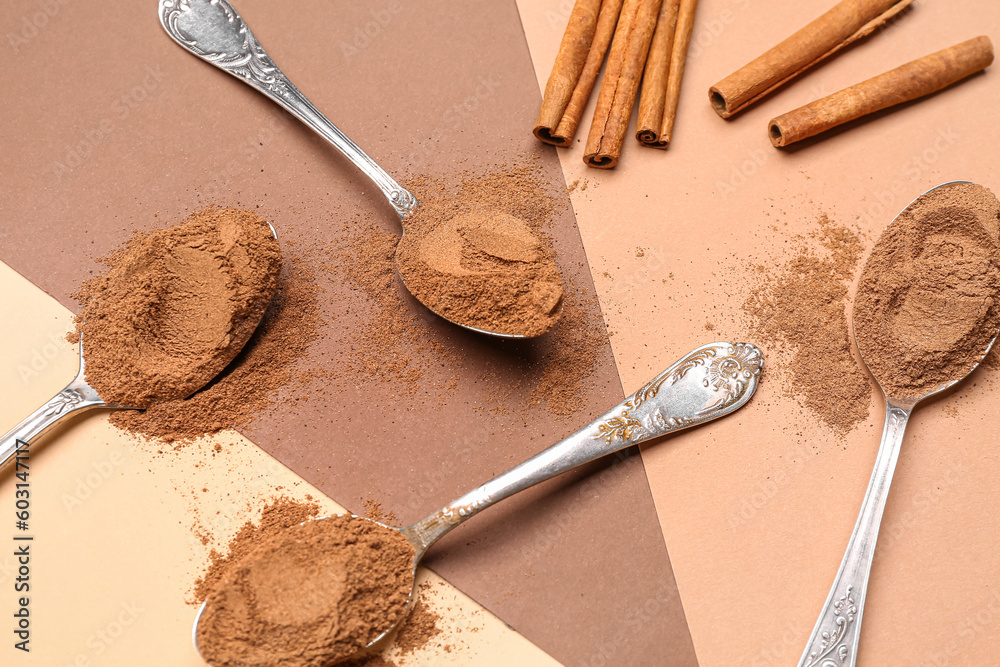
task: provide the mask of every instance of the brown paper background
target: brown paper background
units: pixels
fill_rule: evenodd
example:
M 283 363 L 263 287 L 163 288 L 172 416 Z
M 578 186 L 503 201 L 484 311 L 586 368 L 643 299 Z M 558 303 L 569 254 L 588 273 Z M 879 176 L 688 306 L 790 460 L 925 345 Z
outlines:
M 629 138 L 618 169 L 607 174 L 584 167 L 581 142 L 559 153 L 568 181 L 588 185 L 571 194 L 626 391 L 635 390 L 651 371 L 695 341 L 746 337 L 739 309 L 749 287 L 744 273 L 748 262 L 789 258 L 795 235 L 809 233 L 821 213 L 864 230 L 868 247 L 901 208 L 923 191 L 946 180 L 970 179 L 1000 192 L 996 113 L 1000 97 L 997 67 L 934 96 L 779 153 L 765 136 L 769 118 L 913 59 L 980 34 L 1000 38 L 1000 4 L 986 0 L 917 3 L 899 19 L 730 122 L 721 120 L 708 105 L 707 88 L 826 10 L 833 0 L 703 0 L 699 5 L 672 147 L 665 152 L 642 149 Z M 644 449 L 643 455 L 700 665 L 796 665 L 840 563 L 867 485 L 881 432 L 883 407 L 874 399 L 868 421 L 841 440 L 781 395 L 783 387 L 769 372 L 780 357 L 765 349 L 765 379 L 753 401 L 730 419 L 679 435 L 669 446 Z M 995 665 L 1000 628 L 1000 537 L 994 509 L 1000 502 L 1000 465 L 994 426 L 1000 403 L 1000 372 L 981 368 L 954 395 L 917 409 L 908 428 L 882 527 L 864 615 L 859 665 Z M 523 1 L 518 3 L 540 85 L 548 77 L 570 3 Z M 586 113 L 577 138 L 585 138 L 591 115 Z
M 288 249 L 330 239 L 357 213 L 376 215 L 387 230 L 399 227 L 378 191 L 338 154 L 250 88 L 182 51 L 161 31 L 152 1 L 108 4 L 62 3 L 45 19 L 35 0 L 19 0 L 0 7 L 0 22 L 20 39 L 5 39 L 3 99 L 0 258 L 67 307 L 76 308 L 68 295 L 99 267 L 94 260 L 121 244 L 135 228 L 146 229 L 182 219 L 186 211 L 211 203 L 262 207 Z M 537 157 L 545 176 L 557 185 L 563 180 L 553 149 L 539 146 L 528 132 L 540 98 L 514 3 L 284 3 L 245 0 L 238 7 L 269 51 L 298 86 L 391 173 L 445 173 Z M 568 664 L 597 664 L 610 659 L 635 664 L 694 664 L 693 652 L 641 461 L 635 456 L 599 464 L 514 498 L 464 527 L 435 548 L 427 564 L 556 658 Z M 436 390 L 404 398 L 396 387 L 374 383 L 317 393 L 306 403 L 278 408 L 244 434 L 323 492 L 355 511 L 368 496 L 377 498 L 403 521 L 412 521 L 558 439 L 622 399 L 621 385 L 608 346 L 585 387 L 584 408 L 563 421 L 527 404 L 527 385 L 514 392 L 507 416 L 484 411 L 491 388 L 480 382 L 489 359 L 502 387 L 527 373 L 516 351 L 431 321 L 464 354 L 458 388 L 440 408 Z M 329 337 L 314 346 L 308 363 L 321 368 L 337 355 L 338 338 L 356 336 L 367 311 L 363 298 L 329 277 L 323 284 Z M 551 228 L 567 277 L 591 293 L 593 289 L 573 215 L 567 210 Z

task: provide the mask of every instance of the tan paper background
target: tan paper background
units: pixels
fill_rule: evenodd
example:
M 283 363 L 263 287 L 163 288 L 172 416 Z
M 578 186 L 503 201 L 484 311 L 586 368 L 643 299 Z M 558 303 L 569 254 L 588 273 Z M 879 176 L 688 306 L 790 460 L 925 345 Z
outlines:
M 731 122 L 721 120 L 708 105 L 708 87 L 826 10 L 829 1 L 703 0 L 699 7 L 673 144 L 667 153 L 638 148 L 631 138 L 614 173 L 590 171 L 582 164 L 582 143 L 559 153 L 568 183 L 588 184 L 571 194 L 626 391 L 634 390 L 652 370 L 696 341 L 745 337 L 739 309 L 748 288 L 742 272 L 749 262 L 788 256 L 796 234 L 809 233 L 820 213 L 866 232 L 868 246 L 904 205 L 928 188 L 947 180 L 970 179 L 1000 192 L 996 107 L 1000 94 L 996 68 L 927 99 L 784 152 L 773 150 L 766 136 L 766 122 L 778 114 L 920 56 L 981 34 L 1000 37 L 1000 4 L 984 0 L 957 3 L 918 2 L 900 18 Z M 710 666 L 796 665 L 834 577 L 860 507 L 880 437 L 884 409 L 874 400 L 868 422 L 841 439 L 819 426 L 768 376 L 750 406 L 712 428 L 685 432 L 665 446 L 642 452 L 700 664 Z M 862 630 L 860 665 L 984 665 L 996 663 L 995 646 L 1000 634 L 1000 536 L 994 510 L 1000 500 L 1000 460 L 993 426 L 1000 411 L 1000 372 L 981 368 L 952 396 L 918 409 L 910 423 L 883 523 Z M 550 70 L 571 3 L 522 1 L 518 4 L 541 87 Z M 590 114 L 577 137 L 585 140 Z

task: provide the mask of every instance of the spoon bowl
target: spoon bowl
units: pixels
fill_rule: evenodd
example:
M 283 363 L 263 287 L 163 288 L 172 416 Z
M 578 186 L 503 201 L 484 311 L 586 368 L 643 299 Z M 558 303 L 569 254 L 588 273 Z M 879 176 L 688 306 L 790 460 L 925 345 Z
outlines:
M 872 476 L 855 526 L 839 569 L 811 636 L 799 662 L 799 667 L 822 667 L 835 664 L 839 667 L 852 667 L 856 664 L 862 616 L 873 557 L 880 524 L 907 423 L 913 410 L 919 403 L 956 385 L 976 369 L 995 343 L 998 331 L 994 332 L 965 372 L 911 395 L 894 395 L 900 392 L 885 388 L 886 376 L 879 377 L 881 364 L 876 364 L 871 351 L 874 342 L 858 332 L 859 311 L 855 300 L 854 337 L 863 360 L 875 379 L 885 399 L 885 424 Z M 970 181 L 952 181 L 932 188 L 913 201 L 897 215 L 876 244 L 862 272 L 862 282 L 875 258 L 876 252 L 892 225 L 926 196 L 942 188 L 961 184 L 972 185 Z
M 717 342 L 697 348 L 655 377 L 623 402 L 580 430 L 457 499 L 412 525 L 396 528 L 374 521 L 378 524 L 397 531 L 410 542 L 415 551 L 412 567 L 414 582 L 407 603 L 407 610 L 415 603 L 415 578 L 417 567 L 427 550 L 445 534 L 491 505 L 518 492 L 589 462 L 631 446 L 723 417 L 745 405 L 756 389 L 763 364 L 762 352 L 752 344 Z M 404 614 L 369 643 L 365 650 L 371 650 L 388 637 L 405 618 Z M 212 596 L 201 605 L 194 623 L 193 634 L 195 644 L 204 659 L 198 640 L 198 624 Z
M 404 234 L 407 220 L 418 208 L 419 203 L 413 194 L 398 183 L 353 141 L 319 111 L 276 65 L 234 7 L 226 0 L 159 0 L 159 18 L 164 29 L 177 43 L 191 53 L 230 74 L 263 94 L 286 110 L 335 147 L 378 187 L 399 216 Z M 471 331 L 507 339 L 529 338 L 528 336 L 474 327 L 451 319 L 414 294 L 416 298 L 439 317 Z
M 72 414 L 102 408 L 114 410 L 136 410 L 141 408 L 114 403 L 107 403 L 86 380 L 83 337 L 81 333 L 79 344 L 79 361 L 78 372 L 74 380 L 56 395 L 0 438 L 0 469 L 17 456 L 18 452 L 26 449 L 32 441 L 50 430 Z M 262 307 L 258 318 L 243 325 L 240 329 L 240 336 L 232 341 L 223 358 L 223 369 L 236 356 L 245 345 L 258 325 L 266 309 Z M 276 231 L 271 223 L 266 222 L 272 234 L 277 239 Z M 204 384 L 208 384 L 213 378 L 208 378 Z M 202 387 L 197 387 L 192 394 Z

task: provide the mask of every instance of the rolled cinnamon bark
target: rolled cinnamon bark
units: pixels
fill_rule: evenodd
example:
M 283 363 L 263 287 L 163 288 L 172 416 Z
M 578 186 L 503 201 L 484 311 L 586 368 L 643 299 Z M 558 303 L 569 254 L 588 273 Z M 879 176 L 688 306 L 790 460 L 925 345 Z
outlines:
M 650 46 L 643 76 L 638 116 L 638 124 L 636 138 L 640 143 L 649 146 L 661 147 L 658 143 L 660 135 L 667 92 L 667 85 L 680 5 L 681 0 L 663 0 Z
M 583 158 L 586 165 L 597 168 L 612 168 L 617 165 L 630 120 L 642 74 L 661 5 L 661 0 L 625 0 L 614 36 Z
M 574 6 L 551 74 L 547 83 L 540 112 L 533 129 L 534 135 L 543 142 L 563 147 L 571 144 L 615 31 L 623 0 L 578 0 Z
M 693 29 L 698 0 L 682 0 L 677 25 L 671 60 L 662 126 L 657 146 L 661 144 L 665 148 L 670 144 L 673 129 L 676 118 L 681 86 L 685 68 L 687 55 Z
M 993 45 L 987 36 L 981 36 L 921 58 L 773 119 L 769 124 L 769 136 L 774 147 L 782 147 L 812 136 L 865 115 L 930 94 L 971 75 L 990 65 L 994 58 Z
M 823 15 L 765 53 L 710 88 L 709 95 L 712 106 L 721 117 L 727 118 L 756 102 L 790 80 L 849 44 L 866 36 L 908 6 L 914 0 L 843 0 Z

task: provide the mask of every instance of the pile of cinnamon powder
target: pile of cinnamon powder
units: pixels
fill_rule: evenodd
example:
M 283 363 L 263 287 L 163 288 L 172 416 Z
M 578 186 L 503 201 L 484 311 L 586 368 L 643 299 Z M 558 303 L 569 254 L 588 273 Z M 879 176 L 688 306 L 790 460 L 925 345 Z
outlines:
M 111 414 L 110 422 L 125 431 L 173 443 L 183 442 L 205 435 L 245 426 L 274 403 L 279 389 L 300 384 L 305 381 L 297 370 L 299 363 L 306 355 L 312 342 L 320 337 L 322 321 L 318 301 L 318 291 L 310 265 L 294 255 L 288 255 L 278 281 L 277 291 L 255 332 L 234 360 L 206 387 L 188 398 L 160 402 L 143 411 L 118 411 Z
M 200 605 L 214 589 L 218 588 L 222 580 L 232 567 L 254 549 L 260 542 L 284 529 L 318 516 L 320 510 L 319 505 L 307 497 L 307 501 L 299 501 L 283 496 L 271 500 L 264 506 L 259 524 L 249 521 L 245 522 L 230 541 L 224 554 L 213 548 L 209 555 L 210 563 L 204 574 L 196 580 L 192 593 L 191 603 Z
M 284 530 L 320 515 L 320 506 L 307 495 L 303 501 L 282 496 L 271 499 L 264 507 L 259 522 L 246 521 L 233 537 L 223 551 L 211 550 L 208 568 L 195 583 L 189 603 L 199 606 L 213 591 L 218 589 L 238 564 L 259 546 Z M 424 602 L 423 598 L 433 592 L 433 587 L 428 581 L 419 586 L 419 594 L 416 602 L 392 640 L 392 651 L 402 656 L 424 649 L 441 633 L 440 625 L 441 617 Z M 395 523 L 394 513 L 385 511 L 377 500 L 370 498 L 365 503 L 367 518 L 389 524 Z M 352 667 L 394 667 L 394 663 L 384 655 L 375 655 L 347 662 Z
M 884 231 L 866 263 L 858 289 L 854 321 L 858 347 L 876 379 L 890 398 L 918 397 L 965 376 L 980 360 L 989 342 L 1000 331 L 1000 250 L 994 238 L 1000 203 L 985 187 L 961 183 L 940 187 L 919 198 Z
M 776 373 L 785 383 L 784 394 L 797 400 L 824 424 L 842 436 L 868 418 L 872 389 L 867 376 L 853 355 L 846 311 L 849 286 L 862 252 L 862 244 L 856 233 L 821 214 L 812 242 L 803 243 L 791 259 L 781 264 L 753 266 L 757 288 L 744 302 L 743 311 L 748 318 L 752 337 L 768 351 L 780 351 L 787 359 Z
M 413 295 L 435 312 L 456 323 L 482 330 L 511 335 L 533 337 L 549 331 L 558 320 L 563 292 L 561 277 L 553 259 L 552 245 L 529 224 L 512 213 L 517 208 L 504 197 L 463 197 L 457 196 L 424 197 L 415 213 L 404 221 L 404 233 L 395 254 L 402 278 Z
M 398 277 L 394 251 L 400 240 L 398 232 L 384 229 L 374 220 L 363 216 L 343 226 L 349 238 L 328 251 L 334 261 L 329 268 L 366 296 L 374 309 L 359 335 L 351 337 L 364 343 L 354 345 L 344 373 L 355 381 L 374 380 L 390 382 L 411 394 L 430 385 L 427 374 L 443 367 L 454 370 L 441 385 L 442 396 L 455 389 L 462 378 L 463 352 L 455 346 L 449 335 L 429 326 L 428 320 L 436 318 L 410 296 Z M 531 404 L 544 403 L 555 415 L 568 416 L 580 409 L 585 389 L 583 383 L 592 375 L 607 337 L 597 301 L 571 282 L 564 286 L 559 323 L 545 335 L 527 340 L 497 343 L 496 354 L 505 364 L 514 361 L 521 368 L 520 381 L 529 388 Z M 501 166 L 479 174 L 460 173 L 437 180 L 424 177 L 411 178 L 406 185 L 429 211 L 441 207 L 445 217 L 451 205 L 457 210 L 489 210 L 514 217 L 528 226 L 548 246 L 545 234 L 559 204 L 537 168 L 529 164 L 512 167 Z M 512 394 L 513 386 L 497 384 L 495 376 L 488 374 L 475 380 L 491 386 L 495 410 L 504 411 L 503 401 Z
M 208 662 L 218 667 L 283 665 L 289 667 L 324 667 L 350 658 L 394 624 L 404 612 L 412 585 L 413 547 L 399 532 L 353 516 L 338 516 L 297 524 L 267 537 L 233 565 L 207 598 L 196 630 L 199 651 Z
M 210 208 L 192 215 L 185 222 L 163 230 L 135 234 L 128 243 L 105 260 L 110 271 L 85 282 L 75 296 L 84 307 L 75 320 L 85 346 L 86 378 L 106 402 L 145 408 L 161 400 L 182 399 L 208 383 L 233 359 L 254 331 L 277 286 L 282 257 L 278 245 L 266 221 L 250 211 Z

